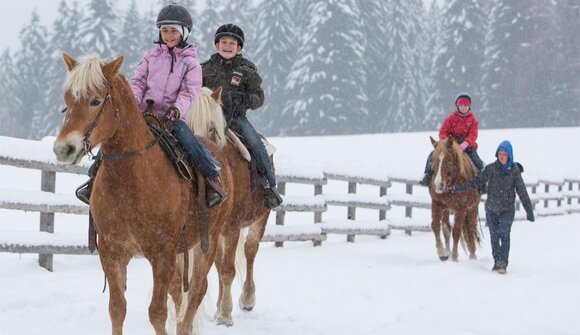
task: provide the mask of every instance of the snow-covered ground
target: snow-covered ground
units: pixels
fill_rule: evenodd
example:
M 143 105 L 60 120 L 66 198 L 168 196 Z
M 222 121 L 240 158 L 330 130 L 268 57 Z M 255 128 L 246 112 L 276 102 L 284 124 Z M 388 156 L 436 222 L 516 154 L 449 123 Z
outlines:
M 356 243 L 346 243 L 344 236 L 331 236 L 318 248 L 307 242 L 287 242 L 283 248 L 276 248 L 270 243 L 262 243 L 256 262 L 257 305 L 254 311 L 247 313 L 234 307 L 234 326 L 228 329 L 205 321 L 204 328 L 207 334 L 399 334 L 580 334 L 580 214 L 538 218 L 536 222 L 515 221 L 512 232 L 512 244 L 508 274 L 504 276 L 491 272 L 492 260 L 488 233 L 482 222 L 483 238 L 477 261 L 469 261 L 462 251 L 459 263 L 438 261 L 432 233 L 414 233 L 412 237 L 396 230 L 386 240 L 358 235 Z M 0 334 L 105 334 L 111 332 L 108 311 L 108 293 L 102 293 L 103 277 L 97 256 L 54 256 L 54 272 L 48 272 L 37 265 L 37 256 L 0 253 Z M 393 175 L 419 178 L 430 147 L 428 135 L 436 136 L 436 132 L 426 133 L 386 134 L 334 137 L 278 138 L 271 139 L 277 148 L 277 168 L 288 174 L 305 174 L 323 169 L 335 169 L 368 175 Z M 525 167 L 524 180 L 580 178 L 580 128 L 527 129 L 486 130 L 479 132 L 480 155 L 485 162 L 491 162 L 497 145 L 504 139 L 511 139 L 516 157 Z M 128 274 L 126 334 L 154 334 L 147 315 L 152 284 L 150 267 L 145 259 L 131 261 Z M 0 189 L 39 189 L 40 179 L 37 171 L 0 166 Z M 38 230 L 38 214 L 0 210 L 0 234 L 6 229 Z M 85 232 L 86 216 L 56 215 L 57 230 Z M 80 176 L 57 176 L 57 192 L 68 193 L 84 178 Z M 345 217 L 345 208 L 334 208 L 324 214 L 325 221 Z M 210 310 L 214 305 L 217 294 L 216 275 L 212 272 L 210 280 Z M 13 142 L 0 141 L 0 154 L 23 152 L 25 148 L 8 148 Z M 305 215 L 286 215 L 288 225 L 303 223 Z M 360 211 L 360 216 L 377 219 L 377 211 Z M 312 192 L 311 188 L 288 188 L 288 193 Z M 346 192 L 346 186 L 336 184 L 327 187 Z M 428 219 L 428 211 L 418 211 L 413 214 Z M 240 283 L 234 282 L 235 300 L 240 290 Z M 360 187 L 360 193 L 377 191 Z

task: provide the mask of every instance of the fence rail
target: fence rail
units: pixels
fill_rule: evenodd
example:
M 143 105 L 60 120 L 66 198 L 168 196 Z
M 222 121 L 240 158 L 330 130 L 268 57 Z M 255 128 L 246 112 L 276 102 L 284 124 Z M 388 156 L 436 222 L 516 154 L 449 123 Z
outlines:
M 282 246 L 285 241 L 310 241 L 319 246 L 326 239 L 328 234 L 345 234 L 348 242 L 354 242 L 356 235 L 375 235 L 385 239 L 391 233 L 391 229 L 400 229 L 410 234 L 414 231 L 430 231 L 430 221 L 413 218 L 413 208 L 429 209 L 431 205 L 430 197 L 413 194 L 417 181 L 402 177 L 392 176 L 381 179 L 364 177 L 342 173 L 321 171 L 316 177 L 283 175 L 278 176 L 279 190 L 284 196 L 284 204 L 276 209 L 276 225 L 268 226 L 262 242 L 274 242 L 276 246 Z M 54 163 L 0 156 L 0 165 L 39 170 L 41 171 L 41 180 L 40 191 L 0 190 L 0 208 L 14 210 L 40 212 L 40 228 L 38 232 L 11 232 L 8 238 L 0 238 L 0 252 L 27 253 L 39 253 L 39 265 L 52 271 L 54 254 L 65 254 L 84 255 L 89 254 L 87 246 L 87 237 L 82 234 L 72 234 L 54 233 L 54 213 L 62 213 L 88 215 L 88 206 L 81 203 L 71 194 L 55 194 L 56 173 L 87 174 L 87 168 L 82 166 L 65 166 Z M 542 180 L 527 184 L 533 204 L 544 203 L 543 210 L 537 210 L 538 216 L 547 215 L 560 215 L 580 212 L 580 179 L 565 179 L 561 181 Z M 299 212 L 313 213 L 313 223 L 299 225 L 285 226 L 285 217 L 288 212 Z M 323 221 L 323 214 L 328 210 L 328 206 L 347 207 L 347 217 L 343 220 Z M 313 192 L 311 196 L 286 195 L 286 184 L 300 184 L 313 186 Z M 330 182 L 347 182 L 348 188 L 346 194 L 324 194 L 324 187 Z M 356 219 L 356 208 L 378 210 L 378 220 L 367 222 Z M 357 194 L 357 185 L 378 187 L 377 196 Z M 405 218 L 387 218 L 387 214 L 394 207 L 405 207 Z M 404 185 L 405 193 L 387 193 L 394 184 Z M 521 220 L 524 216 L 521 212 L 516 218 Z

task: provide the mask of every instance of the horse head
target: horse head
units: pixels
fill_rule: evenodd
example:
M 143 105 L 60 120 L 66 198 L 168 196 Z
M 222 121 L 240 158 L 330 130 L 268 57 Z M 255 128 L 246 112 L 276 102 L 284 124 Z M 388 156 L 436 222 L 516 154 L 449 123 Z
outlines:
M 447 192 L 450 186 L 472 179 L 475 173 L 475 169 L 470 159 L 463 152 L 455 140 L 451 136 L 449 138 L 434 142 L 435 150 L 433 154 L 433 164 L 432 168 L 434 172 L 434 189 L 436 193 L 441 194 Z M 431 138 L 432 142 L 435 141 Z
M 211 139 L 219 148 L 223 148 L 227 141 L 225 134 L 227 126 L 223 113 L 221 105 L 222 99 L 221 101 L 222 86 L 213 91 L 206 87 L 202 87 L 198 96 L 188 113 L 189 119 L 189 126 L 192 130 L 194 134 Z
M 124 78 L 119 71 L 124 58 L 122 56 L 111 62 L 107 63 L 95 55 L 91 55 L 84 57 L 78 62 L 67 54 L 63 54 L 64 61 L 68 69 L 64 99 L 66 106 L 66 114 L 64 124 L 57 137 L 53 147 L 54 152 L 58 161 L 65 164 L 77 164 L 85 154 L 90 153 L 90 149 L 114 135 L 119 126 L 119 110 L 116 106 L 113 87 L 118 85 L 119 78 Z M 125 89 L 129 89 L 127 83 Z

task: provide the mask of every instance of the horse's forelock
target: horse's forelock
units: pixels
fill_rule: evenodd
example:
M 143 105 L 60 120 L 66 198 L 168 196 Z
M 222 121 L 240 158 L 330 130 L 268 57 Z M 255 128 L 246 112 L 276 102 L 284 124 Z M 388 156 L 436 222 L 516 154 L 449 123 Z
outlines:
M 71 91 L 71 93 L 75 99 L 84 98 L 88 96 L 89 92 L 96 92 L 101 93 L 105 91 L 106 81 L 101 66 L 106 63 L 96 55 L 89 55 L 81 58 L 76 66 L 68 73 L 66 83 L 66 89 Z

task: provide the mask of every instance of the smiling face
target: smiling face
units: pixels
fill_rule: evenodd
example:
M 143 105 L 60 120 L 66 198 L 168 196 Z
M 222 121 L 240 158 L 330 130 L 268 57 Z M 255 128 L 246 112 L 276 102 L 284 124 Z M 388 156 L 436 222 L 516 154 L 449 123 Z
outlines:
M 224 58 L 229 60 L 233 58 L 241 52 L 242 48 L 238 43 L 236 39 L 229 36 L 225 36 L 220 38 L 219 42 L 215 44 L 215 48 L 218 53 Z
M 506 165 L 507 164 L 509 160 L 509 156 L 505 151 L 501 150 L 497 153 L 497 157 L 500 162 L 502 165 Z
M 161 33 L 161 37 L 164 43 L 170 48 L 176 47 L 181 41 L 181 34 L 178 30 L 173 27 L 168 26 L 164 26 L 160 29 Z

